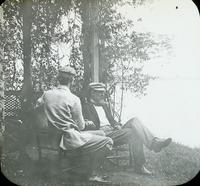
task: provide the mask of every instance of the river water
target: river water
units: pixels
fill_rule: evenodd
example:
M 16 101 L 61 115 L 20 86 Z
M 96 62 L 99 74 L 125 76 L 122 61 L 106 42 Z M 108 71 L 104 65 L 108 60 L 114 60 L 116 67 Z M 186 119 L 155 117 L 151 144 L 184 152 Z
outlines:
M 122 119 L 123 122 L 127 121 L 130 117 L 137 116 L 157 137 L 172 137 L 174 141 L 192 147 L 200 147 L 200 83 L 200 79 L 196 78 L 173 78 L 169 79 L 163 79 L 151 81 L 147 91 L 147 95 L 140 98 L 134 97 L 132 93 L 126 92 L 124 99 L 124 103 Z

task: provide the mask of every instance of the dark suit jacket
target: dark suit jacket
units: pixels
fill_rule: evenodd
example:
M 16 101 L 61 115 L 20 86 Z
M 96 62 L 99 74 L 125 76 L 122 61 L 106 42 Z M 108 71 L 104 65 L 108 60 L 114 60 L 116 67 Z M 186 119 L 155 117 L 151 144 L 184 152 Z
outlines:
M 99 117 L 94 106 L 91 102 L 86 101 L 82 101 L 82 110 L 84 119 L 91 120 L 89 121 L 93 121 L 93 122 L 96 126 L 96 130 L 100 129 L 100 122 Z M 116 127 L 114 126 L 120 124 L 116 121 L 115 120 L 112 115 L 111 109 L 109 107 L 107 103 L 103 108 L 105 112 L 107 118 L 112 127 Z

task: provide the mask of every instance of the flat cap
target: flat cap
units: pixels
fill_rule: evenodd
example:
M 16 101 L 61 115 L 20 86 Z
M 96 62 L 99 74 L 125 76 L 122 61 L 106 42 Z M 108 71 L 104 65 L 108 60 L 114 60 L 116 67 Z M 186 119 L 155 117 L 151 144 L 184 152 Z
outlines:
M 97 91 L 105 91 L 106 89 L 106 88 L 105 84 L 101 83 L 93 82 L 91 83 L 90 83 L 88 87 L 89 87 L 90 90 Z
M 69 66 L 63 66 L 65 67 L 61 67 L 59 70 L 59 73 L 65 73 L 71 75 L 76 75 L 76 73 L 75 69 Z

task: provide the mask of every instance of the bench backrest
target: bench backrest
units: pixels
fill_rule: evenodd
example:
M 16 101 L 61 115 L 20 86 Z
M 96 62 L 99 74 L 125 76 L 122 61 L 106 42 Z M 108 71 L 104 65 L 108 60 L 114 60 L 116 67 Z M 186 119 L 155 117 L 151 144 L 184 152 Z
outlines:
M 42 149 L 59 150 L 59 146 L 61 138 L 62 132 L 50 124 L 49 124 L 43 109 L 44 108 L 40 107 L 33 111 L 33 115 L 34 121 L 32 122 L 33 128 L 36 133 L 37 143 L 38 147 Z

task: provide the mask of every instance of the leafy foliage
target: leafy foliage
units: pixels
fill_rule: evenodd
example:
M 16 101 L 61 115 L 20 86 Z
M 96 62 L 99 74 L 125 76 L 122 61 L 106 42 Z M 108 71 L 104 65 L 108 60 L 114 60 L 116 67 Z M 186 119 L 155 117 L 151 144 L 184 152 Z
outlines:
M 127 3 L 137 5 L 146 1 L 118 1 L 114 3 L 115 4 L 110 3 L 100 8 L 100 19 L 98 23 L 99 30 L 100 44 L 100 48 L 102 60 L 101 63 L 104 63 L 103 70 L 102 81 L 108 84 L 111 90 L 117 84 L 123 84 L 121 89 L 129 89 L 137 95 L 146 95 L 146 89 L 150 80 L 155 78 L 142 73 L 144 72 L 142 71 L 144 63 L 151 59 L 160 57 L 163 51 L 167 51 L 169 55 L 172 52 L 170 44 L 170 39 L 163 35 L 157 36 L 150 33 L 139 33 L 134 30 L 134 23 L 121 15 L 114 7 L 119 6 L 123 3 Z M 114 91 L 110 91 L 111 93 Z
M 64 64 L 69 64 L 77 70 L 76 83 L 73 88 L 76 93 L 80 92 L 86 81 L 87 85 L 91 80 L 91 51 L 90 47 L 91 39 L 91 28 L 93 21 L 96 24 L 99 37 L 100 55 L 100 59 L 102 67 L 101 81 L 105 83 L 112 89 L 115 85 L 119 83 L 123 84 L 121 89 L 130 89 L 137 95 L 145 94 L 146 88 L 151 77 L 142 73 L 142 64 L 152 58 L 157 57 L 161 48 L 169 50 L 169 42 L 166 38 L 156 42 L 154 36 L 149 33 L 138 33 L 134 31 L 134 23 L 126 19 L 118 12 L 116 7 L 128 3 L 136 6 L 147 1 L 114 0 L 110 1 L 106 0 L 99 0 L 97 4 L 98 6 L 97 19 L 91 15 L 91 0 L 66 0 L 62 1 L 56 0 L 33 0 L 32 9 L 33 14 L 31 34 L 31 48 L 32 54 L 31 56 L 33 80 L 33 85 L 35 90 L 43 90 L 51 87 L 56 84 L 55 77 L 58 69 L 61 64 L 62 58 L 59 53 L 59 48 L 62 43 L 68 46 L 69 61 Z M 23 81 L 23 39 L 23 35 L 22 31 L 23 21 L 21 11 L 23 0 L 11 1 L 7 1 L 3 4 L 5 24 L 3 40 L 4 45 L 5 61 L 6 89 L 16 90 L 21 88 Z
M 4 18 L 3 33 L 1 41 L 2 41 L 2 45 L 4 46 L 4 64 L 5 70 L 4 68 L 5 78 L 5 88 L 10 90 L 12 86 L 13 87 L 18 88 L 19 84 L 21 84 L 21 80 L 19 77 L 21 72 L 17 72 L 16 68 L 17 64 L 17 59 L 21 59 L 22 57 L 22 34 L 21 30 L 22 26 L 22 19 L 20 11 L 21 6 L 19 1 L 5 1 L 2 6 L 4 10 Z
M 50 1 L 44 0 L 45 1 L 34 0 L 32 5 L 33 19 L 31 20 L 32 24 L 31 35 L 32 66 L 33 80 L 33 84 L 35 89 L 43 90 L 44 89 L 49 88 L 55 84 L 55 78 L 57 70 L 60 65 L 60 61 L 58 51 L 58 45 L 61 43 L 69 43 L 72 47 L 70 61 L 75 67 L 81 69 L 80 65 L 80 53 L 77 47 L 79 47 L 79 39 L 77 36 L 80 32 L 80 27 L 74 19 L 76 19 L 70 16 L 75 9 L 75 5 L 69 0 L 64 2 L 55 0 Z M 3 4 L 5 24 L 3 41 L 5 45 L 4 49 L 5 57 L 6 88 L 7 90 L 12 89 L 12 90 L 21 89 L 23 78 L 23 73 L 22 69 L 23 65 L 23 57 L 22 53 L 23 47 L 22 28 L 23 22 L 21 13 L 23 0 L 19 0 L 17 1 L 7 1 Z M 62 24 L 63 16 L 67 17 L 68 23 L 68 28 L 64 30 Z M 79 72 L 79 76 L 81 75 Z M 76 56 L 77 58 L 73 57 Z

